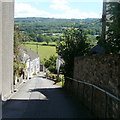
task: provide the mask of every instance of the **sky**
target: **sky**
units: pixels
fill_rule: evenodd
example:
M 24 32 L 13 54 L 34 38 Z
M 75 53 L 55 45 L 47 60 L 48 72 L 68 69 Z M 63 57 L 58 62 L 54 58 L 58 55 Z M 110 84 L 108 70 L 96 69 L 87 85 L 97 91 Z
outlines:
M 15 18 L 18 17 L 37 17 L 54 18 L 63 18 L 70 19 L 74 18 L 77 19 L 94 18 L 101 18 L 102 16 L 102 14 L 103 0 L 15 0 Z

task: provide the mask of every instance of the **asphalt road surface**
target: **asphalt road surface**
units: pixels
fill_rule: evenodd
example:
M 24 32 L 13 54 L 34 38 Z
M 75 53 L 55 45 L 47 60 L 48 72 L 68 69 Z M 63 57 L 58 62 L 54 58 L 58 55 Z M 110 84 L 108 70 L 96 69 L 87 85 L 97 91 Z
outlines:
M 85 108 L 85 107 L 80 104 L 80 102 L 75 99 L 69 94 L 63 90 L 60 86 L 55 85 L 54 82 L 46 79 L 41 76 L 37 76 L 33 78 L 22 84 L 18 91 L 12 95 L 12 97 L 3 105 L 3 109 L 2 118 L 44 118 L 93 118 L 90 114 Z

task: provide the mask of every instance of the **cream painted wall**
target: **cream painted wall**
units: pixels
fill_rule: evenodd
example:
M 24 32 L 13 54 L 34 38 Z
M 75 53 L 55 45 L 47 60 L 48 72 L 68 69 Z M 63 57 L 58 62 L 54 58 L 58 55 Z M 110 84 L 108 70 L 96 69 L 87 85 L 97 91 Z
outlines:
M 2 16 L 2 2 L 0 2 L 0 120 L 2 117 L 2 103 L 1 99 L 2 87 L 2 18 L 1 20 Z
M 3 1 L 2 4 L 2 13 L 1 17 L 2 21 L 2 42 L 1 46 L 2 50 L 2 100 L 4 100 L 10 95 L 13 90 L 13 39 L 14 35 L 13 37 L 14 29 L 14 0 L 10 0 L 9 2 Z

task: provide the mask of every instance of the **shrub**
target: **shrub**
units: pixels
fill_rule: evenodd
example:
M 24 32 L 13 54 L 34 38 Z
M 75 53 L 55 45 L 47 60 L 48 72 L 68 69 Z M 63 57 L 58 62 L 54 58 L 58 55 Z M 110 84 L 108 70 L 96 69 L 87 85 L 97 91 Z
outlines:
M 47 69 L 48 67 L 48 69 L 50 72 L 55 74 L 56 72 L 57 74 L 56 65 L 56 59 L 57 59 L 55 55 L 50 56 L 48 59 L 44 59 L 44 65 Z

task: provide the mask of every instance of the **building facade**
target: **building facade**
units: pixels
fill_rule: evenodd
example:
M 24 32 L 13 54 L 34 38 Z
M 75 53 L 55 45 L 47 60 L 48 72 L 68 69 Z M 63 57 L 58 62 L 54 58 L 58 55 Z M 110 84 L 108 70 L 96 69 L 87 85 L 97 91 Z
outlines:
M 27 64 L 26 65 L 26 67 L 25 74 L 26 72 L 26 77 L 29 78 L 33 77 L 33 75 L 38 74 L 36 73 L 40 72 L 40 59 L 39 55 L 30 49 L 22 49 L 22 54 L 23 58 L 22 56 L 23 60 L 22 59 L 23 63 Z
M 0 53 L 1 51 L 0 58 L 0 73 L 2 78 L 1 79 L 2 84 L 0 85 L 2 85 L 1 89 L 2 87 L 2 100 L 4 101 L 13 91 L 13 46 L 14 30 L 14 0 L 1 0 L 0 3 Z

